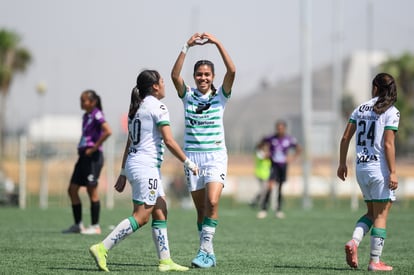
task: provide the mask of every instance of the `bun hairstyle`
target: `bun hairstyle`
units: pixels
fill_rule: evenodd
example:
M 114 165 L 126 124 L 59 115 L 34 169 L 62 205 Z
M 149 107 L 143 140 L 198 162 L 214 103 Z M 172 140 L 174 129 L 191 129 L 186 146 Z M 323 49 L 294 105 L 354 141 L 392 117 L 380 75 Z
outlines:
M 211 69 L 213 75 L 215 75 L 215 70 L 214 65 L 211 61 L 207 60 L 200 60 L 196 62 L 194 66 L 193 77 L 195 76 L 196 72 L 200 66 L 205 65 L 209 66 Z M 212 83 L 211 86 L 212 94 L 213 96 L 216 92 L 216 89 Z
M 129 111 L 128 116 L 131 120 L 134 117 L 142 102 L 145 97 L 153 93 L 153 85 L 158 84 L 161 77 L 158 71 L 152 70 L 143 70 L 138 76 L 136 82 L 136 86 L 132 88 L 131 97 Z
M 396 102 L 397 98 L 397 87 L 394 78 L 390 74 L 384 73 L 378 73 L 373 80 L 372 85 L 377 88 L 377 92 L 376 96 L 378 96 L 378 100 L 373 107 L 374 112 L 378 114 L 382 114 L 391 106 Z

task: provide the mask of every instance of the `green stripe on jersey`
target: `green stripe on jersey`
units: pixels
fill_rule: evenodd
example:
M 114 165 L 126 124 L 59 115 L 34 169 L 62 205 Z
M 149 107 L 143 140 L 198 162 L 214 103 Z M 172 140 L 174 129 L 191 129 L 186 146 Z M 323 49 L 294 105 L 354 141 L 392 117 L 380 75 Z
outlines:
M 215 140 L 211 141 L 196 141 L 186 140 L 186 143 L 191 144 L 215 144 L 216 142 Z
M 199 122 L 206 121 L 215 120 L 219 120 L 222 118 L 218 116 L 214 116 L 216 117 L 212 117 L 207 120 L 200 119 L 196 119 L 188 117 L 185 117 L 186 120 L 195 121 L 201 121 Z M 195 113 L 194 111 L 193 113 Z M 205 111 L 204 113 L 206 113 Z
M 221 128 L 221 125 L 198 125 L 194 126 L 192 125 L 186 125 L 186 128 L 193 128 L 191 129 L 200 128 Z
M 216 136 L 221 134 L 221 132 L 205 133 L 191 133 L 187 132 L 186 134 L 189 136 Z
M 204 109 L 203 114 L 209 114 L 218 112 L 221 110 L 215 109 L 211 110 L 205 110 Z M 197 114 L 195 111 L 189 110 L 187 108 L 186 112 L 190 114 Z
M 199 148 L 185 147 L 185 151 L 198 152 L 213 152 L 217 151 L 226 150 L 223 148 Z

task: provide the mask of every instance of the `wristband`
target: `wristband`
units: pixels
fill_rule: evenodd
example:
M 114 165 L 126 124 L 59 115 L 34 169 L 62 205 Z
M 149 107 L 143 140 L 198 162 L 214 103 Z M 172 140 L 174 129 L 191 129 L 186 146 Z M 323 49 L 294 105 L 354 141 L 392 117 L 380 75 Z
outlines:
M 120 175 L 122 176 L 126 176 L 125 169 L 123 168 L 121 168 Z
M 181 52 L 185 54 L 186 54 L 189 48 L 189 45 L 186 43 L 185 43 L 182 48 Z
M 189 159 L 187 157 L 186 160 L 184 162 L 184 166 L 189 169 L 192 170 L 197 167 L 195 163 Z

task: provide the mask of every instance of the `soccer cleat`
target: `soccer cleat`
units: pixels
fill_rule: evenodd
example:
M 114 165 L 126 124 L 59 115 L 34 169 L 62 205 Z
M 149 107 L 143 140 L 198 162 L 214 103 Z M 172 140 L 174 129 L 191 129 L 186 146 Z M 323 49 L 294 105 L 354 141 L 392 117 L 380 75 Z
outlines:
M 94 259 L 99 269 L 103 271 L 109 272 L 109 270 L 107 267 L 106 261 L 107 255 L 107 250 L 104 246 L 103 243 L 99 243 L 99 244 L 92 245 L 89 249 L 89 251 L 91 255 Z
M 393 270 L 392 266 L 389 266 L 382 262 L 375 263 L 372 261 L 371 260 L 368 266 L 368 271 L 391 271 Z
M 184 266 L 179 265 L 172 261 L 172 259 L 166 259 L 164 260 L 160 260 L 159 263 L 158 270 L 162 272 L 171 271 L 185 271 L 189 270 L 189 268 Z
M 192 264 L 193 267 L 200 268 L 208 268 L 216 266 L 216 259 L 214 254 L 209 254 L 200 250 L 199 251 L 197 255 L 193 260 L 191 264 Z
M 280 211 L 276 211 L 275 216 L 277 218 L 281 219 L 285 218 L 285 216 L 284 212 Z
M 345 246 L 346 260 L 348 265 L 353 268 L 357 268 L 358 266 L 358 257 L 357 253 L 358 247 L 354 240 L 351 240 L 347 242 Z
M 206 260 L 207 259 L 210 264 L 211 262 L 211 267 L 215 267 L 216 265 L 216 258 L 214 254 L 207 254 Z
M 80 231 L 81 234 L 90 235 L 97 235 L 101 234 L 101 229 L 99 225 L 92 225 Z
M 267 211 L 263 210 L 257 213 L 257 218 L 259 219 L 263 219 L 267 217 Z
M 82 230 L 84 230 L 82 223 L 78 224 L 75 224 L 71 225 L 68 229 L 62 230 L 63 235 L 64 234 L 75 233 L 81 233 Z

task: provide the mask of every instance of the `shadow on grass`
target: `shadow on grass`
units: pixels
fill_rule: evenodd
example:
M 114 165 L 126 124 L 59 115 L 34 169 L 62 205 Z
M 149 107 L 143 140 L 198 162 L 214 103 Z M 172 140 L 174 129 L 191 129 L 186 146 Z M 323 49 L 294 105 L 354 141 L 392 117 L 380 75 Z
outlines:
M 342 271 L 364 271 L 360 269 L 354 269 L 347 267 L 340 268 L 336 267 L 321 267 L 309 266 L 291 265 L 274 265 L 273 267 L 277 269 L 295 269 L 314 270 L 323 270 Z
M 155 269 L 159 266 L 152 264 L 142 264 L 122 263 L 108 263 L 108 269 L 111 271 L 128 271 L 126 270 L 119 270 L 115 267 L 133 267 L 135 271 L 135 268 L 142 268 L 142 272 L 148 271 L 148 268 L 153 268 Z M 91 267 L 84 268 L 66 267 L 52 267 L 48 268 L 51 270 L 58 270 L 62 271 L 66 270 L 67 271 L 100 271 L 96 266 L 91 264 Z

